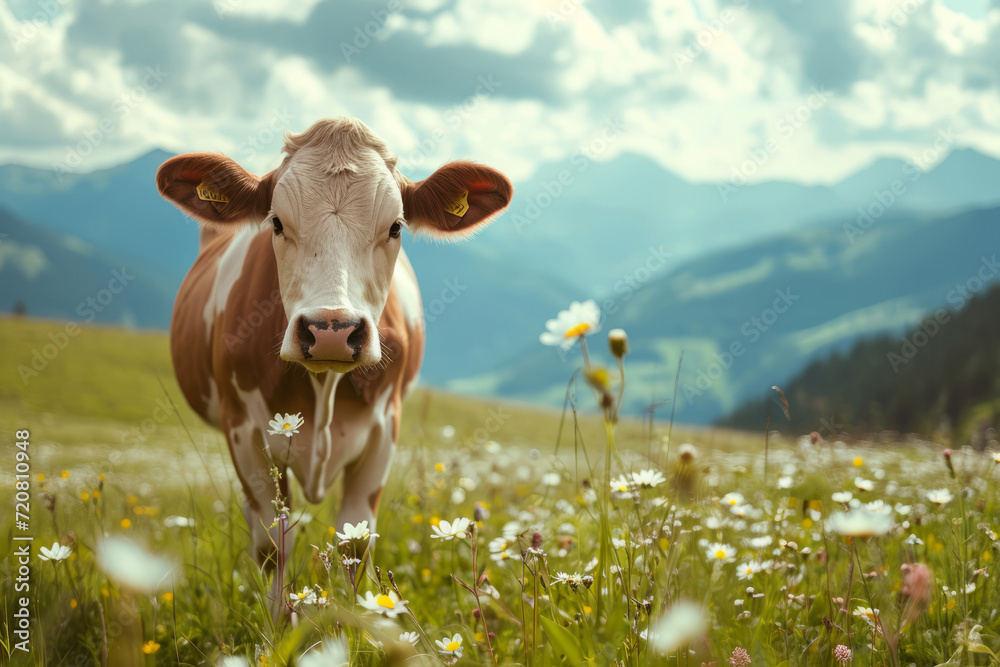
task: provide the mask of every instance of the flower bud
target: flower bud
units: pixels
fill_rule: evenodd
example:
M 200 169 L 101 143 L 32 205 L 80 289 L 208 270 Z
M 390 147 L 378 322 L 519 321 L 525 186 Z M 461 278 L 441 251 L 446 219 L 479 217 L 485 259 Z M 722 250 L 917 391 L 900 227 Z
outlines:
M 621 359 L 630 353 L 628 337 L 626 333 L 623 329 L 614 329 L 609 332 L 608 338 L 610 350 L 616 359 Z

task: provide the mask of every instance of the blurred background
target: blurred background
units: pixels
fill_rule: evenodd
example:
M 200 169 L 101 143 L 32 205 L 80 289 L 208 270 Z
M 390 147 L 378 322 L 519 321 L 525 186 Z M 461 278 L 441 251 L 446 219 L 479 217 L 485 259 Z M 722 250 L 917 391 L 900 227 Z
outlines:
M 429 334 L 422 384 L 459 393 L 560 407 L 578 356 L 538 344 L 545 321 L 574 300 L 596 299 L 604 315 L 603 327 L 629 331 L 627 413 L 675 411 L 679 422 L 763 428 L 772 384 L 782 386 L 791 404 L 792 430 L 832 437 L 885 431 L 957 438 L 980 446 L 992 436 L 1000 406 L 1000 293 L 994 292 L 1000 238 L 1000 2 L 983 0 L 855 0 L 850 2 L 667 0 L 628 3 L 588 0 L 321 2 L 278 3 L 250 0 L 204 2 L 27 0 L 0 4 L 0 307 L 5 354 L 0 400 L 16 409 L 72 389 L 77 411 L 98 415 L 106 406 L 104 374 L 113 372 L 119 396 L 131 377 L 151 369 L 170 379 L 164 337 L 152 334 L 152 356 L 100 356 L 126 343 L 79 343 L 105 324 L 122 333 L 167 329 L 175 293 L 197 250 L 197 226 L 157 196 L 152 175 L 169 156 L 190 151 L 223 152 L 258 174 L 278 166 L 283 131 L 300 132 L 322 117 L 360 117 L 399 154 L 401 171 L 419 180 L 450 159 L 472 159 L 502 169 L 516 184 L 510 211 L 474 239 L 458 246 L 403 240 L 421 282 Z M 76 356 L 83 393 L 50 370 L 65 347 L 94 351 Z M 111 414 L 136 420 L 156 409 L 147 405 Z M 772 407 L 772 427 L 789 426 Z

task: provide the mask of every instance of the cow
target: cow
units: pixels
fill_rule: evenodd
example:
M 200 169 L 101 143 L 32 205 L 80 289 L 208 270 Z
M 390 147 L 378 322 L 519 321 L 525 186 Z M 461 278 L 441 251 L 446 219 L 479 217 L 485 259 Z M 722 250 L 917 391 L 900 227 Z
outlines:
M 278 535 L 271 465 L 294 475 L 307 502 L 320 503 L 343 470 L 342 500 L 335 526 L 366 521 L 374 533 L 377 510 L 399 436 L 402 400 L 418 375 L 423 356 L 425 329 L 417 279 L 401 245 L 402 231 L 444 239 L 465 238 L 485 226 L 508 206 L 514 190 L 508 178 L 494 168 L 467 161 L 452 161 L 417 183 L 398 172 L 396 158 L 373 131 L 356 119 L 336 118 L 319 121 L 300 134 L 286 134 L 281 165 L 261 178 L 249 173 L 227 156 L 209 153 L 184 154 L 165 161 L 156 172 L 156 183 L 161 196 L 201 223 L 199 253 L 175 297 L 169 343 L 176 377 L 186 401 L 200 417 L 223 432 L 246 498 L 245 511 L 256 562 L 273 566 Z M 304 422 L 295 436 L 269 435 L 269 421 L 277 414 L 302 412 Z M 289 497 L 287 473 L 279 481 L 283 496 Z

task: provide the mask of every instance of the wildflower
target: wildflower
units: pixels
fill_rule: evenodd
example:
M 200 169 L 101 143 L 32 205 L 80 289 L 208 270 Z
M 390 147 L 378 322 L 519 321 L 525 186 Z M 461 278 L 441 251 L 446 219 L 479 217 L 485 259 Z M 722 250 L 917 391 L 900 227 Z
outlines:
M 622 329 L 613 329 L 608 333 L 609 342 L 609 346 L 613 356 L 617 359 L 624 358 L 630 351 L 627 333 Z
M 175 566 L 172 561 L 148 552 L 132 542 L 121 538 L 109 537 L 99 542 L 96 551 L 97 566 L 111 579 L 128 589 L 144 593 L 152 593 L 159 585 L 166 583 Z
M 732 655 L 729 660 L 729 664 L 735 667 L 745 667 L 751 664 L 751 659 L 746 650 L 740 647 L 736 647 L 733 651 Z
M 408 643 L 411 645 L 415 646 L 420 638 L 418 632 L 404 632 L 399 635 L 399 641 Z
M 737 567 L 737 576 L 740 581 L 752 579 L 753 575 L 759 572 L 763 569 L 763 564 L 757 561 L 750 561 Z
M 900 567 L 904 575 L 904 582 L 900 593 L 907 599 L 904 612 L 906 619 L 910 622 L 915 621 L 917 617 L 929 607 L 934 591 L 934 580 L 932 572 L 926 565 L 919 563 L 904 564 Z
M 63 546 L 58 542 L 54 542 L 51 548 L 41 547 L 38 557 L 43 560 L 56 562 L 68 559 L 72 552 L 71 547 Z
M 172 515 L 164 518 L 163 522 L 166 527 L 193 527 L 195 523 L 194 519 L 176 515 Z
M 706 548 L 706 557 L 711 560 L 726 562 L 730 562 L 735 559 L 736 549 L 729 544 L 717 543 L 711 543 Z
M 744 499 L 742 495 L 738 493 L 734 492 L 730 492 L 725 495 L 721 500 L 723 505 L 729 505 L 730 507 L 734 507 L 739 506 L 744 504 Z
M 147 655 L 150 655 L 154 653 L 160 648 L 160 644 L 159 644 L 153 640 L 149 640 L 142 645 L 142 652 Z
M 649 634 L 649 644 L 662 655 L 688 644 L 702 637 L 706 631 L 707 625 L 703 610 L 698 604 L 686 601 L 680 601 L 672 606 L 660 619 Z
M 611 480 L 610 486 L 612 491 L 620 493 L 627 493 L 630 488 L 630 482 L 624 475 L 620 475 L 618 478 Z
M 280 413 L 276 413 L 273 420 L 269 421 L 270 430 L 267 432 L 272 435 L 284 435 L 288 437 L 298 433 L 298 429 L 305 423 L 300 412 L 293 415 L 286 413 L 283 418 Z
M 439 648 L 439 653 L 448 656 L 453 656 L 457 658 L 461 658 L 463 654 L 462 637 L 459 633 L 456 633 L 450 638 L 446 636 L 443 640 L 434 640 Z
M 854 481 L 855 487 L 860 491 L 872 491 L 874 488 L 874 481 L 866 480 L 860 477 L 856 477 Z
M 992 454 L 995 465 L 996 464 L 1000 464 L 1000 451 L 996 451 Z
M 349 659 L 348 654 L 344 647 L 340 642 L 334 641 L 327 641 L 322 644 L 321 650 L 311 650 L 302 656 L 297 663 L 300 667 L 343 667 L 349 665 Z
M 834 658 L 843 665 L 847 665 L 852 659 L 852 651 L 846 645 L 838 644 L 834 651 Z
M 929 490 L 926 494 L 927 500 L 939 507 L 946 504 L 955 498 L 948 489 Z
M 632 472 L 632 482 L 637 488 L 651 489 L 666 481 L 662 473 L 658 471 L 650 469 L 646 469 L 639 472 Z
M 543 475 L 541 479 L 542 483 L 546 486 L 555 487 L 559 486 L 562 480 L 561 474 L 557 472 L 548 472 Z
M 865 607 L 859 607 L 854 610 L 853 615 L 862 618 L 871 628 L 876 628 L 879 622 L 879 610 Z
M 366 609 L 386 616 L 389 618 L 396 618 L 399 614 L 407 612 L 407 601 L 400 599 L 398 595 L 392 589 L 375 597 L 370 591 L 365 592 L 365 597 L 357 596 L 358 603 Z
M 378 533 L 371 533 L 369 529 L 367 521 L 362 521 L 354 525 L 346 522 L 343 527 L 343 533 L 339 532 L 335 533 L 341 541 L 365 540 L 371 537 L 378 537 Z
M 560 311 L 557 317 L 546 322 L 546 331 L 539 336 L 540 342 L 546 345 L 557 346 L 566 350 L 570 349 L 578 338 L 600 331 L 599 323 L 601 315 L 600 309 L 594 299 L 583 302 L 573 301 L 568 310 Z
M 846 503 L 850 502 L 853 496 L 851 492 L 848 491 L 844 492 L 836 492 L 831 495 L 832 502 L 842 503 L 846 504 Z
M 442 519 L 437 526 L 432 526 L 432 533 L 431 537 L 441 539 L 444 541 L 449 541 L 456 538 L 468 537 L 469 530 L 471 522 L 468 518 L 456 518 L 452 523 Z
M 863 464 L 863 458 L 859 456 L 854 459 L 853 462 L 854 467 L 861 467 Z
M 290 603 L 294 606 L 301 604 L 312 605 L 317 603 L 317 593 L 311 588 L 306 587 L 299 593 L 293 592 L 289 594 Z
M 582 582 L 583 577 L 580 573 L 568 574 L 564 572 L 557 572 L 552 578 L 553 583 L 567 584 L 575 591 Z
M 839 512 L 832 513 L 827 520 L 827 526 L 830 531 L 851 537 L 865 538 L 888 533 L 893 525 L 892 519 L 883 513 L 875 513 L 862 508 L 847 513 Z

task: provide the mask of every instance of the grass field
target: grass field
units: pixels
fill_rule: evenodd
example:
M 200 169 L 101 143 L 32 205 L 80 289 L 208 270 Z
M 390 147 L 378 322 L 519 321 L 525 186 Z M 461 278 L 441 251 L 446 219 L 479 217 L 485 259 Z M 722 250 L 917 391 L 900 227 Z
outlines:
M 108 665 L 183 664 L 325 665 L 330 664 L 616 664 L 897 665 L 996 665 L 1000 608 L 998 467 L 992 455 L 957 447 L 947 460 L 935 444 L 871 445 L 772 439 L 765 466 L 762 434 L 674 428 L 659 422 L 652 432 L 626 419 L 607 430 L 588 387 L 579 385 L 580 419 L 547 411 L 420 390 L 407 400 L 400 450 L 383 500 L 369 567 L 356 573 L 340 559 L 368 540 L 339 540 L 335 499 L 313 507 L 293 496 L 291 522 L 299 535 L 288 561 L 286 592 L 299 598 L 275 625 L 266 593 L 271 582 L 250 559 L 240 495 L 224 441 L 184 405 L 172 376 L 165 334 L 94 328 L 69 333 L 63 322 L 0 319 L 0 344 L 5 354 L 0 396 L 6 517 L 1 523 L 13 553 L 3 561 L 1 655 L 10 652 L 13 664 Z M 31 430 L 23 462 L 30 464 L 31 589 L 16 592 L 14 496 L 17 430 Z M 18 652 L 17 618 L 22 596 L 29 602 L 31 653 Z M 66 560 L 43 561 L 38 549 L 58 541 L 70 550 Z M 458 519 L 473 521 L 450 540 L 435 537 Z M 376 614 L 358 603 L 368 592 L 383 603 Z M 161 570 L 170 574 L 153 587 L 146 579 Z

